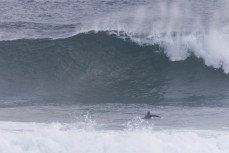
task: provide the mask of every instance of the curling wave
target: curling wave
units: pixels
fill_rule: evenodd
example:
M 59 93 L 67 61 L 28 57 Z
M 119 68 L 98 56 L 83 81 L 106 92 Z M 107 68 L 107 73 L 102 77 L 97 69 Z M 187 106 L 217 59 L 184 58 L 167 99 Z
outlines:
M 159 42 L 149 45 L 136 43 L 136 41 L 126 33 L 119 33 L 110 31 L 108 32 L 94 32 L 82 33 L 69 38 L 59 39 L 54 40 L 48 39 L 25 39 L 9 41 L 0 41 L 0 80 L 1 84 L 0 91 L 0 95 L 3 97 L 26 96 L 45 97 L 49 99 L 68 99 L 77 102 L 135 102 L 159 104 L 188 103 L 210 102 L 219 104 L 229 96 L 227 92 L 228 88 L 228 76 L 220 69 L 216 69 L 206 66 L 204 59 L 196 58 L 195 53 L 191 53 L 186 60 L 171 61 L 169 53 L 166 46 Z

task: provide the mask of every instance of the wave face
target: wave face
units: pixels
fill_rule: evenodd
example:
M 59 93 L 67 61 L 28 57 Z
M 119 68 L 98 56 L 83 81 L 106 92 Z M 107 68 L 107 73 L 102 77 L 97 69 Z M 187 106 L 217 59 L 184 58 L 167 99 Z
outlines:
M 203 60 L 197 58 L 193 55 L 189 56 L 186 60 L 172 62 L 168 57 L 165 51 L 165 47 L 161 44 L 147 45 L 140 45 L 128 39 L 127 35 L 118 36 L 108 32 L 88 33 L 84 33 L 68 38 L 52 40 L 50 39 L 36 39 L 32 40 L 26 39 L 0 42 L 0 80 L 1 84 L 0 89 L 0 95 L 6 99 L 10 97 L 24 97 L 35 99 L 40 98 L 45 102 L 55 100 L 73 101 L 79 103 L 93 103 L 114 102 L 137 103 L 146 103 L 166 105 L 203 105 L 207 104 L 218 105 L 225 105 L 229 96 L 227 92 L 229 87 L 228 76 L 220 69 L 214 69 L 205 65 Z

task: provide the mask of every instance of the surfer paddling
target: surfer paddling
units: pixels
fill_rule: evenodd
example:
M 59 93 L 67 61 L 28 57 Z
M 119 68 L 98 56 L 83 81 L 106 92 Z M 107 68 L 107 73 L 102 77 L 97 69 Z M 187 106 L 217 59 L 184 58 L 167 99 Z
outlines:
M 153 117 L 159 117 L 160 119 L 160 116 L 152 114 L 148 111 L 147 114 L 142 118 L 145 119 L 151 119 Z

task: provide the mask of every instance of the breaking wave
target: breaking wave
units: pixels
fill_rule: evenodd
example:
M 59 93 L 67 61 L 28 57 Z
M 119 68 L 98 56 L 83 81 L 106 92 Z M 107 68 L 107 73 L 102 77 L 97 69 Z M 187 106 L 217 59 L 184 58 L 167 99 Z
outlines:
M 146 37 L 122 32 L 112 31 L 94 32 L 81 33 L 69 38 L 57 39 L 25 39 L 6 41 L 0 41 L 0 83 L 1 81 L 0 93 L 2 97 L 28 96 L 33 97 L 44 97 L 54 99 L 68 99 L 80 102 L 145 102 L 156 103 L 176 101 L 176 102 L 193 101 L 220 101 L 229 96 L 226 91 L 228 88 L 228 76 L 223 72 L 227 72 L 227 56 L 220 52 L 216 56 L 214 51 L 209 50 L 198 52 L 198 47 L 191 47 L 196 43 L 201 44 L 203 41 L 210 45 L 215 45 L 205 40 L 207 36 L 201 37 L 200 42 L 196 37 L 189 35 L 180 35 L 174 34 L 168 42 L 167 35 L 149 38 L 155 43 L 150 44 L 143 41 Z M 221 46 L 222 49 L 227 46 Z

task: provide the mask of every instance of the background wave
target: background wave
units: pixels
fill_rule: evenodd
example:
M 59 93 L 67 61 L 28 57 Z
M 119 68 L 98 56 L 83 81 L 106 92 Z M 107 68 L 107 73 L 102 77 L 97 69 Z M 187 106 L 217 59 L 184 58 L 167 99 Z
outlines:
M 0 42 L 0 81 L 1 85 L 0 90 L 0 95 L 5 98 L 10 97 L 29 97 L 33 99 L 37 97 L 46 99 L 45 102 L 49 99 L 56 101 L 61 100 L 67 101 L 96 103 L 101 102 L 117 102 L 140 103 L 164 104 L 168 105 L 179 104 L 183 105 L 209 103 L 216 105 L 221 105 L 228 96 L 228 76 L 220 69 L 216 70 L 205 65 L 203 60 L 199 59 L 192 55 L 185 60 L 173 62 L 166 56 L 165 49 L 161 44 L 147 45 L 140 45 L 130 40 L 124 35 L 120 38 L 115 35 L 109 34 L 112 32 L 90 32 L 84 33 L 68 38 L 52 40 L 48 39 L 38 39 L 30 40 L 26 39 Z

